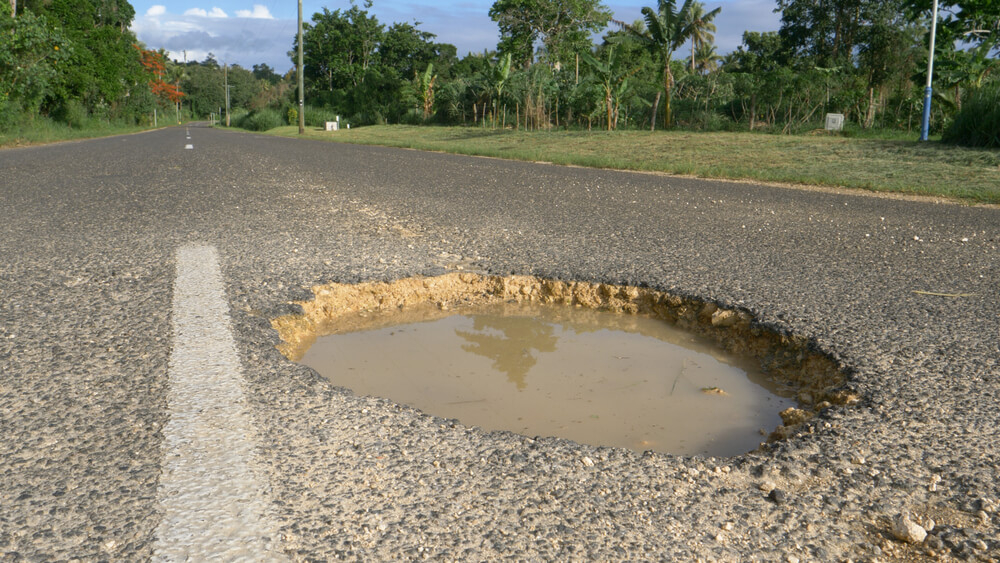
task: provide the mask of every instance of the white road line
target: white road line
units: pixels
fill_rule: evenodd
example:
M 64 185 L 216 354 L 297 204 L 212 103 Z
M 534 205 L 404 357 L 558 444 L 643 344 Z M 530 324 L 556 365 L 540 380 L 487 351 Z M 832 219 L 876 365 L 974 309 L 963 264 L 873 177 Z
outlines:
M 168 407 L 170 418 L 164 429 L 164 459 L 158 494 L 163 519 L 157 529 L 153 560 L 158 561 L 259 561 L 283 559 L 276 540 L 276 529 L 268 519 L 263 480 L 251 467 L 255 444 L 254 432 L 243 391 L 240 362 L 230 326 L 229 316 L 216 249 L 209 245 L 178 248 L 172 314 L 173 346 L 169 363 Z
M 193 144 L 186 144 L 185 147 L 185 149 L 194 149 Z

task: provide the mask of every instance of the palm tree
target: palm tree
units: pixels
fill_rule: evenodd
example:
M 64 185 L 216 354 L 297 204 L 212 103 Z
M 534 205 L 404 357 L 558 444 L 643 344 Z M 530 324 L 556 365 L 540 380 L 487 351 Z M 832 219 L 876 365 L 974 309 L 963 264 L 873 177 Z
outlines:
M 716 27 L 712 21 L 722 8 L 718 8 L 706 14 L 704 5 L 700 2 L 694 1 L 691 5 L 690 9 L 687 14 L 686 26 L 691 39 L 691 70 L 695 71 L 697 66 L 696 61 L 696 52 L 702 45 L 714 43 L 714 34 Z
M 684 44 L 691 35 L 691 22 L 690 13 L 696 0 L 686 0 L 678 11 L 675 0 L 658 0 L 656 9 L 645 7 L 641 10 L 646 26 L 645 30 L 631 26 L 623 22 L 616 22 L 624 29 L 628 30 L 633 38 L 647 45 L 661 61 L 663 65 L 663 84 L 665 96 L 664 115 L 664 126 L 669 128 L 671 124 L 671 96 L 674 83 L 674 77 L 671 68 L 673 53 Z M 653 112 L 651 122 L 655 123 L 656 113 L 660 98 L 659 92 L 653 103 Z M 717 8 L 701 18 L 710 21 L 722 8 Z
M 709 42 L 700 44 L 692 56 L 693 71 L 703 74 L 710 74 L 719 68 L 719 63 L 724 59 L 716 52 L 716 47 L 713 43 Z

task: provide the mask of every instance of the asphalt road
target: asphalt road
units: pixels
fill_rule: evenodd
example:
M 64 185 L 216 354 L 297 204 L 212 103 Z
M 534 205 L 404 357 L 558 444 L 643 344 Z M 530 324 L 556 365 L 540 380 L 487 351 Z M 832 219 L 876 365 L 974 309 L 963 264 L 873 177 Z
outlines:
M 609 560 L 894 560 L 934 556 L 992 561 L 1000 557 L 1000 209 L 564 167 L 254 136 L 199 127 L 177 127 L 144 134 L 0 152 L 0 560 L 144 560 L 161 553 L 162 495 L 174 332 L 178 248 L 215 248 L 240 366 L 240 385 L 256 444 L 254 470 L 277 551 L 290 559 Z M 488 272 L 643 285 L 746 309 L 764 326 L 806 337 L 844 366 L 859 404 L 824 410 L 801 434 L 757 452 L 723 460 L 641 453 L 465 428 L 380 399 L 354 396 L 281 357 L 269 319 L 293 311 L 315 283 L 378 280 L 442 273 L 456 262 Z M 891 520 L 905 510 L 932 532 L 919 546 L 892 539 Z

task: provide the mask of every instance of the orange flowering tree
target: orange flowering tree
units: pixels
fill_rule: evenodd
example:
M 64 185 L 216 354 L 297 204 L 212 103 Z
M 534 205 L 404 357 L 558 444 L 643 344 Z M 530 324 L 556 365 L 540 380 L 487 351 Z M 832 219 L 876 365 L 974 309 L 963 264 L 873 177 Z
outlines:
M 141 47 L 136 46 L 140 53 L 142 65 L 150 76 L 149 83 L 151 91 L 157 98 L 171 102 L 173 104 L 179 104 L 185 94 L 181 92 L 178 86 L 165 81 L 163 77 L 166 71 L 165 58 L 163 53 L 158 51 L 142 49 Z

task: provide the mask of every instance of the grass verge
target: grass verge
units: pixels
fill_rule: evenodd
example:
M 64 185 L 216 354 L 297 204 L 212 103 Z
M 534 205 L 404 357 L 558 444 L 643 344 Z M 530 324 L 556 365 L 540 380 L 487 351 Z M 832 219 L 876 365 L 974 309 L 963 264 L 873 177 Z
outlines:
M 737 179 L 863 189 L 871 191 L 942 197 L 972 203 L 1000 204 L 1000 151 L 957 147 L 934 142 L 850 138 L 826 135 L 787 136 L 746 133 L 718 133 L 625 131 L 621 132 L 551 131 L 546 132 L 500 131 L 463 127 L 401 126 L 373 126 L 330 132 L 308 127 L 304 137 L 346 143 L 377 145 L 601 168 L 659 172 L 723 179 Z M 298 137 L 297 126 L 275 128 L 267 134 Z
M 19 127 L 13 130 L 0 132 L 0 148 L 7 148 L 47 144 L 64 141 L 94 138 L 134 133 L 152 129 L 152 126 L 129 126 L 97 122 L 84 128 L 77 129 L 60 123 L 42 119 L 38 119 L 32 125 Z

